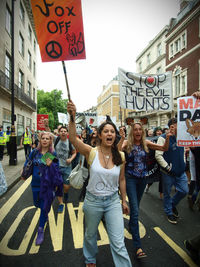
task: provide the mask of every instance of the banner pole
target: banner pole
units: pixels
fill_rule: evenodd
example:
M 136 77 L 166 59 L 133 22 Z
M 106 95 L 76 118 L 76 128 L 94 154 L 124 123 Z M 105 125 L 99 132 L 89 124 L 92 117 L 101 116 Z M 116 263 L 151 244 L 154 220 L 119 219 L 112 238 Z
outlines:
M 62 61 L 63 69 L 66 83 L 68 98 L 68 100 L 71 101 L 70 93 L 69 88 L 68 79 L 67 78 L 67 74 L 66 70 L 65 63 L 66 62 Z M 74 122 L 73 116 L 71 115 L 70 114 L 71 121 Z
M 121 125 L 122 127 L 122 109 L 120 105 L 120 113 Z

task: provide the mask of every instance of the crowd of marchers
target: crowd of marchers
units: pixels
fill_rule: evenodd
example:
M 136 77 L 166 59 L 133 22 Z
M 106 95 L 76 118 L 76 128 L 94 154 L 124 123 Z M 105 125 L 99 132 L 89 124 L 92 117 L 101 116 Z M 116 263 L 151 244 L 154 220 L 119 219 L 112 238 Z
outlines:
M 129 225 L 129 231 L 132 235 L 132 240 L 135 257 L 138 260 L 147 256 L 140 239 L 139 228 L 139 217 L 140 203 L 144 192 L 148 193 L 152 184 L 147 179 L 149 153 L 153 151 L 153 155 L 158 163 L 161 176 L 159 180 L 159 191 L 168 223 L 177 224 L 179 216 L 178 205 L 183 198 L 187 196 L 189 208 L 193 210 L 200 210 L 200 147 L 186 148 L 177 146 L 177 118 L 171 118 L 165 128 L 145 129 L 141 123 L 137 121 L 128 126 L 122 126 L 118 129 L 109 117 L 97 128 L 87 124 L 79 136 L 76 132 L 76 125 L 75 121 L 76 107 L 73 102 L 69 100 L 67 109 L 70 119 L 68 126 L 59 125 L 57 129 L 51 130 L 48 125 L 48 120 L 45 121 L 46 131 L 38 133 L 32 132 L 27 127 L 21 138 L 21 144 L 24 148 L 26 160 L 24 166 L 25 168 L 31 159 L 33 166 L 31 185 L 34 205 L 40 209 L 40 215 L 36 245 L 41 245 L 44 240 L 44 231 L 50 209 L 55 198 L 59 202 L 57 212 L 62 213 L 68 200 L 70 185 L 70 173 L 74 167 L 84 161 L 84 165 L 89 171 L 88 177 L 85 181 L 83 187 L 80 191 L 80 199 L 84 200 L 83 206 L 85 229 L 83 250 L 86 266 L 92 267 L 96 266 L 96 256 L 98 252 L 97 239 L 98 226 L 101 220 L 105 225 L 115 266 L 132 266 L 124 241 L 124 226 L 123 213 L 130 214 Z M 198 261 L 200 246 L 200 234 L 184 242 L 186 248 L 191 254 L 194 259 Z M 194 96 L 200 99 L 200 93 L 196 92 Z M 125 201 L 128 196 L 128 203 Z

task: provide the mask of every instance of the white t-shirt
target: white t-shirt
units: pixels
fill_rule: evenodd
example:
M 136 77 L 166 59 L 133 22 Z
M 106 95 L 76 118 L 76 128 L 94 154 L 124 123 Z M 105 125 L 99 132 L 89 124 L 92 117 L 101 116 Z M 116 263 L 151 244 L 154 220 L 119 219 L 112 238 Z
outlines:
M 106 169 L 101 166 L 99 159 L 98 151 L 97 151 L 93 162 L 90 168 L 90 177 L 88 185 L 86 189 L 92 194 L 98 196 L 108 196 L 118 191 L 119 184 L 120 166 L 113 165 L 115 166 L 111 169 Z

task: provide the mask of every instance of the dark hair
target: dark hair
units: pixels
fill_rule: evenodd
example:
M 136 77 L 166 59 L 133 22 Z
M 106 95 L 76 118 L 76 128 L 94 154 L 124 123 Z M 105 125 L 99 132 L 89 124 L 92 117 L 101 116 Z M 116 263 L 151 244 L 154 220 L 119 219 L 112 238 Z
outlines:
M 159 130 L 163 131 L 161 130 L 163 129 L 159 126 L 155 128 L 153 132 L 153 135 L 156 136 L 156 132 Z
M 172 124 L 176 124 L 177 122 L 177 118 L 171 118 L 168 122 L 168 126 L 169 128 Z
M 66 129 L 68 132 L 68 128 L 65 126 L 61 126 L 58 131 L 60 132 L 61 129 Z
M 118 149 L 117 144 L 117 140 L 115 137 L 115 140 L 111 148 L 112 158 L 113 163 L 117 166 L 122 164 L 123 163 L 122 160 L 121 155 Z M 102 131 L 106 125 L 110 125 L 114 128 L 116 135 L 117 138 L 117 129 L 115 124 L 111 121 L 107 121 L 103 122 L 98 128 L 97 131 L 100 136 Z M 99 142 L 100 144 L 100 139 Z

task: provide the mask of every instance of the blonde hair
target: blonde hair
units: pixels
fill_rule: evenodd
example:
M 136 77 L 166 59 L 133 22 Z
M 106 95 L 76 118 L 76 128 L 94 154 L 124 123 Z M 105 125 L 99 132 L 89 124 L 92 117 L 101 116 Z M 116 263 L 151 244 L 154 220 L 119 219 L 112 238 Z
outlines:
M 144 129 L 141 123 L 140 122 L 136 122 L 136 123 L 131 124 L 131 129 L 129 131 L 127 141 L 128 141 L 127 144 L 126 152 L 129 154 L 132 150 L 133 146 L 135 143 L 133 132 L 134 127 L 136 124 L 140 125 L 142 130 L 141 145 L 144 150 L 145 150 L 148 154 L 149 150 L 146 144 L 146 134 Z

